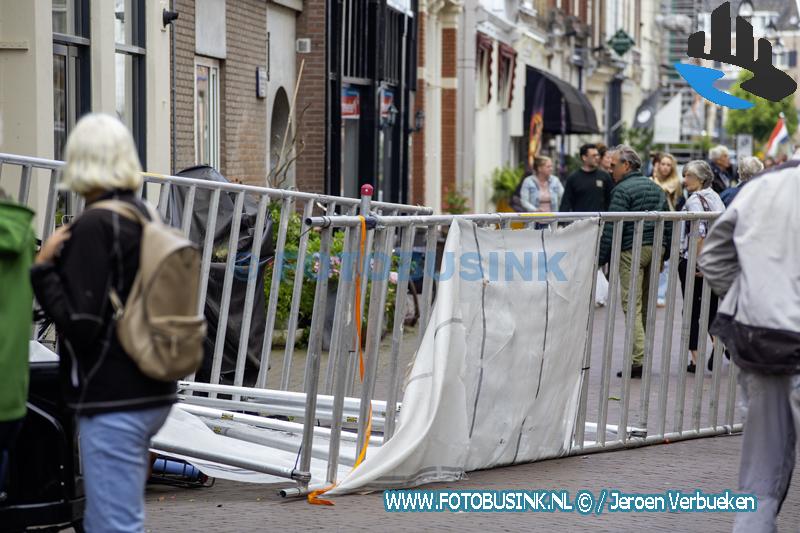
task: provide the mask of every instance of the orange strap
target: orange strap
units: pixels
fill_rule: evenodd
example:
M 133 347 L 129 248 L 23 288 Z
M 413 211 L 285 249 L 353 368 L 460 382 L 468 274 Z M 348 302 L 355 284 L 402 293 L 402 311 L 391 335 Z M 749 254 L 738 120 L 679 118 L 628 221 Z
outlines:
M 355 311 L 355 316 L 357 320 L 356 329 L 356 342 L 358 347 L 360 379 L 363 383 L 365 369 L 362 346 L 362 331 L 361 286 L 363 271 L 362 272 L 365 253 L 365 249 L 367 234 L 365 217 L 360 217 L 361 221 L 360 248 L 359 258 L 356 277 Z
M 358 347 L 359 359 L 360 380 L 363 384 L 364 379 L 365 367 L 362 346 L 362 324 L 361 291 L 362 272 L 365 252 L 367 233 L 365 218 L 362 215 L 360 226 L 360 242 L 358 264 L 356 271 L 355 286 L 355 317 L 356 322 L 355 341 Z M 351 471 L 354 471 L 364 460 L 371 435 L 372 421 L 372 409 L 370 401 L 364 443 Z M 326 487 L 313 491 L 308 494 L 307 500 L 310 504 L 334 506 L 334 504 L 331 500 L 320 498 L 321 495 L 336 487 L 336 482 Z

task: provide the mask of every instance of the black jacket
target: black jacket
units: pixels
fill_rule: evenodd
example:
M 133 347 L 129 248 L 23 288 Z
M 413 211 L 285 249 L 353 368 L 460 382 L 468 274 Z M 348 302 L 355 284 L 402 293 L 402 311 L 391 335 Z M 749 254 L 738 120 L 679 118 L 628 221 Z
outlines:
M 115 285 L 122 300 L 126 300 L 138 269 L 141 228 L 137 223 L 106 210 L 92 209 L 84 212 L 70 227 L 70 236 L 55 263 L 36 265 L 31 269 L 31 278 L 36 298 L 43 309 L 53 320 L 58 331 L 61 357 L 61 375 L 67 407 L 85 414 L 142 409 L 168 405 L 176 401 L 176 383 L 154 380 L 144 375 L 118 342 L 108 295 L 111 284 Z M 134 204 L 147 216 L 147 212 L 130 191 L 106 193 L 101 199 L 115 198 Z
M 737 172 L 736 168 L 733 164 L 727 169 L 723 169 L 714 162 L 709 161 L 709 165 L 711 168 L 713 173 L 712 188 L 717 194 L 721 194 L 725 190 L 733 186 L 736 181 Z

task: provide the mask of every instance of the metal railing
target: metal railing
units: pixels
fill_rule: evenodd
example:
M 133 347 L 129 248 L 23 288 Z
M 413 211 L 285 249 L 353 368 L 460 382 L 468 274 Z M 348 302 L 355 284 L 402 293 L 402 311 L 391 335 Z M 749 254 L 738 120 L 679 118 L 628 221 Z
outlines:
M 723 347 L 715 340 L 713 348 L 714 368 L 709 380 L 701 376 L 704 371 L 710 291 L 703 283 L 697 373 L 689 382 L 686 370 L 694 282 L 679 292 L 677 263 L 682 226 L 689 224 L 687 272 L 695 272 L 698 226 L 701 220 L 713 220 L 718 213 L 635 213 L 431 215 L 428 208 L 373 202 L 367 193 L 360 200 L 179 177 L 146 174 L 144 195 L 155 198 L 162 215 L 167 215 L 171 191 L 182 189 L 185 204 L 179 229 L 190 234 L 195 197 L 207 190 L 209 204 L 202 248 L 202 306 L 213 261 L 216 218 L 222 195 L 230 195 L 234 211 L 226 242 L 230 251 L 237 247 L 245 198 L 256 199 L 257 213 L 244 270 L 233 252 L 226 255 L 219 307 L 218 324 L 225 324 L 231 310 L 231 293 L 237 271 L 247 272 L 242 321 L 230 380 L 222 372 L 225 339 L 217 334 L 210 354 L 211 368 L 207 381 L 188 379 L 179 383 L 182 404 L 188 411 L 299 435 L 297 468 L 286 469 L 267 464 L 247 464 L 247 468 L 295 479 L 299 487 L 284 492 L 302 495 L 322 480 L 310 480 L 311 458 L 327 460 L 327 483 L 335 482 L 344 455 L 339 446 L 379 446 L 394 434 L 404 378 L 429 323 L 436 285 L 437 248 L 441 247 L 440 233 L 456 219 L 467 219 L 482 227 L 509 228 L 513 222 L 554 232 L 559 224 L 594 217 L 613 226 L 608 303 L 603 307 L 590 306 L 580 396 L 571 455 L 740 431 L 741 425 L 734 414 L 736 365 L 722 366 Z M 633 224 L 632 261 L 637 264 L 641 255 L 645 224 L 654 224 L 653 257 L 650 268 L 643 377 L 634 382 L 626 371 L 620 380 L 611 379 L 615 368 L 629 369 L 633 356 L 632 297 L 626 319 L 620 311 L 619 297 L 623 225 Z M 59 215 L 78 214 L 82 202 L 57 189 L 59 162 L 0 154 L 0 176 L 3 184 L 15 183 L 21 203 L 30 203 L 31 184 L 37 179 L 44 180 L 48 198 L 39 233 L 45 238 L 52 232 Z M 281 297 L 281 276 L 272 276 L 259 283 L 261 240 L 271 212 L 275 223 L 273 273 L 286 269 L 287 247 L 297 248 L 295 267 Z M 257 289 L 266 293 L 262 344 L 254 362 L 249 354 L 249 336 Z M 665 310 L 657 312 L 656 299 L 662 244 L 669 247 L 671 260 Z M 418 305 L 419 323 L 414 330 L 406 326 L 406 311 L 411 304 Z M 273 348 L 276 327 L 286 327 L 287 333 L 283 350 Z M 300 306 L 313 290 L 313 309 L 301 324 Z M 309 328 L 307 348 L 300 347 L 295 331 L 301 325 Z M 279 303 L 289 310 L 283 326 L 277 324 Z M 639 283 L 639 269 L 633 269 L 629 290 Z M 672 241 L 663 243 L 666 225 L 672 225 Z M 359 362 L 359 341 L 363 341 L 363 382 Z M 422 268 L 411 260 L 413 250 L 423 258 Z M 366 323 L 364 335 L 357 341 L 356 325 Z M 412 301 L 412 281 L 423 286 Z M 337 257 L 339 271 L 327 261 L 326 256 Z M 194 451 L 197 458 L 226 461 Z M 302 230 L 297 232 L 297 212 L 302 212 Z M 312 234 L 318 255 L 309 255 Z M 330 442 L 326 450 L 315 446 L 321 439 Z M 617 345 L 619 328 L 624 335 L 621 351 Z M 16 177 L 8 174 L 11 167 L 22 169 Z M 284 450 L 288 445 L 277 440 L 272 444 Z M 369 425 L 376 434 L 365 439 Z M 329 349 L 322 341 L 330 333 Z M 345 270 L 362 276 L 343 275 Z
M 705 374 L 710 294 L 710 287 L 703 280 L 697 367 L 697 373 L 689 382 L 687 372 L 694 285 L 691 273 L 695 272 L 699 223 L 716 219 L 720 213 L 690 213 L 642 212 L 636 213 L 492 214 L 421 216 L 368 216 L 363 222 L 375 235 L 373 252 L 382 252 L 384 244 L 399 232 L 402 237 L 401 252 L 407 252 L 416 231 L 426 231 L 429 244 L 439 231 L 457 219 L 470 220 L 479 226 L 506 229 L 513 223 L 554 231 L 559 224 L 593 217 L 613 227 L 607 304 L 603 307 L 593 305 L 597 282 L 593 279 L 582 380 L 571 455 L 739 432 L 742 426 L 735 413 L 737 367 L 731 364 L 724 368 L 722 359 L 724 348 L 717 338 L 713 344 L 713 370 L 708 378 Z M 364 385 L 362 389 L 357 442 L 363 442 L 369 401 L 386 400 L 385 413 L 397 412 L 402 377 L 397 370 L 411 359 L 428 322 L 423 321 L 416 335 L 410 340 L 396 314 L 391 334 L 392 344 L 380 346 L 378 329 L 383 322 L 385 284 L 373 283 L 367 325 Z M 628 369 L 633 361 L 635 297 L 630 297 L 626 313 L 620 313 L 619 293 L 621 288 L 620 263 L 623 229 L 626 224 L 633 225 L 632 264 L 640 264 L 646 223 L 653 226 L 652 258 L 650 267 L 643 275 L 649 276 L 649 291 L 647 299 L 643 372 L 641 380 L 636 380 L 625 370 L 621 379 L 611 381 L 615 368 Z M 335 423 L 340 415 L 348 364 L 336 358 L 342 354 L 356 355 L 351 346 L 341 346 L 333 356 L 336 380 L 333 398 L 333 439 L 342 429 Z M 358 228 L 363 220 L 356 216 L 321 217 L 306 218 L 306 224 L 329 233 L 332 228 Z M 663 248 L 671 251 L 665 309 L 658 311 L 657 296 Z M 682 291 L 678 287 L 678 265 L 683 230 L 688 234 L 686 263 L 690 278 Z M 430 309 L 429 297 L 435 272 L 425 268 L 425 306 Z M 388 375 L 388 383 L 377 395 L 373 387 L 379 369 Z M 386 416 L 383 441 L 391 439 L 394 429 L 394 417 Z M 640 280 L 639 269 L 633 268 L 630 277 L 629 293 L 633 295 Z M 399 263 L 399 284 L 408 278 L 408 264 Z M 402 360 L 400 346 L 412 344 L 411 357 Z M 329 472 L 335 472 L 336 455 L 332 449 L 329 459 Z M 619 328 L 623 330 L 622 349 L 614 345 Z M 376 259 L 371 266 L 373 271 L 382 272 L 385 268 Z M 671 241 L 664 242 L 665 227 L 672 228 Z M 402 312 L 403 302 L 396 302 L 395 313 Z M 389 357 L 385 365 L 378 363 L 383 354 Z M 307 391 L 317 390 L 315 384 L 307 383 Z M 346 329 L 342 336 L 352 337 L 351 329 Z M 399 285 L 396 294 L 403 294 L 404 287 Z M 372 301 L 381 302 L 376 309 Z
M 284 422 L 262 417 L 261 427 L 301 433 L 305 428 L 293 420 L 331 419 L 323 411 L 330 398 L 320 397 L 320 412 L 305 399 L 309 381 L 317 382 L 322 338 L 327 295 L 326 279 L 321 284 L 308 279 L 307 268 L 313 260 L 309 246 L 312 234 L 301 221 L 319 212 L 331 216 L 338 212 L 349 214 L 430 214 L 432 209 L 425 207 L 371 201 L 371 187 L 365 187 L 366 195 L 360 199 L 148 173 L 143 173 L 144 183 L 139 195 L 153 200 L 162 218 L 170 215 L 170 196 L 180 190 L 183 201 L 181 219 L 173 222 L 187 236 L 192 232 L 196 199 L 203 193 L 207 194 L 208 206 L 201 246 L 200 312 L 207 311 L 209 280 L 214 262 L 215 235 L 221 203 L 228 194 L 233 206 L 230 225 L 226 238 L 227 250 L 222 268 L 221 292 L 217 302 L 217 330 L 210 356 L 210 371 L 206 379 L 200 381 L 191 376 L 179 383 L 179 399 L 193 408 L 206 409 L 206 415 L 225 413 L 227 418 L 235 410 L 289 418 Z M 40 193 L 46 190 L 46 204 L 37 221 L 37 234 L 45 241 L 57 226 L 79 215 L 84 207 L 82 197 L 59 188 L 60 172 L 64 162 L 0 153 L 0 184 L 21 203 L 36 208 L 42 204 Z M 273 465 L 248 463 L 247 468 L 308 483 L 311 445 L 304 446 L 298 468 L 280 468 Z M 226 379 L 222 372 L 229 315 L 241 311 L 241 323 L 231 379 Z M 250 245 L 245 249 L 239 248 L 245 200 L 253 201 L 257 206 Z M 307 288 L 314 285 L 313 319 L 301 325 L 301 304 Z M 263 323 L 251 326 L 257 291 L 266 292 L 266 316 Z M 232 309 L 232 292 L 239 273 L 246 277 L 242 309 Z M 338 415 L 344 423 L 358 417 L 357 398 L 344 401 Z M 264 332 L 258 357 L 250 355 L 250 331 L 254 328 Z M 343 316 L 338 305 L 333 322 L 331 346 L 338 346 Z M 384 427 L 385 405 L 375 401 L 372 412 L 375 428 Z M 331 230 L 322 232 L 318 253 L 323 256 L 329 254 L 333 235 Z M 245 468 L 241 462 L 195 451 L 193 456 Z M 277 327 L 285 328 L 284 349 L 276 350 L 273 343 Z M 302 325 L 311 330 L 308 348 L 303 349 L 297 334 Z M 263 237 L 273 238 L 273 252 L 269 258 L 261 257 Z M 303 437 L 304 444 L 313 434 L 326 435 L 325 428 L 311 428 Z M 279 305 L 284 305 L 285 324 L 278 324 Z M 262 278 L 258 273 L 264 265 L 266 259 L 271 273 Z M 265 231 L 271 216 L 277 231 Z M 165 450 L 192 456 L 189 449 Z M 343 230 L 344 243 L 350 241 L 350 230 Z M 371 248 L 373 235 L 371 231 L 367 244 Z M 288 246 L 297 250 L 294 254 L 287 252 Z M 375 438 L 370 443 L 380 443 L 383 439 Z M 289 302 L 278 302 L 284 295 Z

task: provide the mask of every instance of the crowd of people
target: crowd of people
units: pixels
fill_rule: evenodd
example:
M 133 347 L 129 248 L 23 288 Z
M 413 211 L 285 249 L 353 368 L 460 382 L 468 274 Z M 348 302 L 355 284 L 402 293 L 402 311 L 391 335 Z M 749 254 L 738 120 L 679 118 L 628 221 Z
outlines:
M 587 144 L 580 148 L 581 168 L 568 176 L 563 186 L 561 205 L 528 204 L 535 210 L 617 212 L 671 211 L 723 213 L 716 219 L 665 223 L 658 306 L 664 303 L 668 270 L 676 266 L 684 295 L 691 285 L 693 297 L 683 308 L 691 307 L 687 372 L 697 373 L 699 333 L 706 330 L 713 340 L 717 335 L 740 370 L 739 379 L 747 414 L 740 464 L 739 491 L 757 495 L 757 512 L 736 515 L 734 532 L 775 531 L 777 517 L 791 481 L 800 422 L 800 280 L 797 275 L 800 250 L 794 229 L 800 228 L 800 213 L 794 204 L 800 195 L 800 159 L 743 157 L 735 167 L 725 146 L 711 148 L 708 160 L 690 160 L 679 173 L 676 158 L 668 153 L 653 154 L 646 168 L 639 154 L 629 146 L 607 147 Z M 620 378 L 627 371 L 632 378 L 642 377 L 650 275 L 654 238 L 653 223 L 645 223 L 635 295 L 630 295 L 634 225 L 623 224 L 619 265 L 623 311 L 627 317 L 629 299 L 634 298 L 632 366 L 617 373 Z M 613 225 L 606 223 L 601 240 L 598 265 L 607 265 L 611 257 Z M 669 258 L 672 228 L 681 232 L 678 258 Z M 707 322 L 701 325 L 703 282 L 710 286 Z M 545 179 L 540 179 L 537 196 L 548 196 Z M 694 269 L 690 271 L 690 256 L 698 258 Z M 707 369 L 713 371 L 713 358 L 709 356 Z
M 562 181 L 553 174 L 553 162 L 548 156 L 535 157 L 532 174 L 522 180 L 519 189 L 521 209 L 527 212 L 597 212 L 654 211 L 723 212 L 750 179 L 768 167 L 787 162 L 785 156 L 763 162 L 758 157 L 744 157 L 737 166 L 732 163 L 729 150 L 723 145 L 712 147 L 707 160 L 692 160 L 680 168 L 674 155 L 664 152 L 654 152 L 646 162 L 629 146 L 608 147 L 602 144 L 587 144 L 581 146 L 579 152 L 581 166 Z M 687 284 L 693 284 L 687 372 L 696 373 L 701 316 L 702 276 L 696 268 L 694 273 L 688 272 L 691 223 L 682 223 L 679 254 L 676 258 L 669 258 L 672 223 L 665 226 L 656 306 L 666 306 L 666 295 L 670 268 L 677 268 L 682 292 L 685 293 Z M 649 291 L 649 273 L 655 224 L 647 223 L 644 230 L 635 303 L 634 336 L 631 377 L 641 377 Z M 623 311 L 628 312 L 629 284 L 632 270 L 633 224 L 623 224 L 620 272 Z M 607 223 L 601 243 L 599 262 L 601 267 L 609 263 L 611 248 L 611 225 Z M 708 220 L 699 220 L 696 231 L 697 255 L 701 252 L 710 225 Z M 714 321 L 719 303 L 717 296 L 712 293 L 709 304 L 709 316 L 704 330 Z M 607 280 L 600 272 L 597 305 L 604 305 Z M 708 357 L 707 369 L 713 370 L 713 359 Z

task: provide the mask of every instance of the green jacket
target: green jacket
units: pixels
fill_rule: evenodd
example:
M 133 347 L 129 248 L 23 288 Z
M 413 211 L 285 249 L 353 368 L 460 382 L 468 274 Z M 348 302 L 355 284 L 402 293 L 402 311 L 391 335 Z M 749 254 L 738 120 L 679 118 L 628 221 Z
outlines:
M 28 354 L 32 323 L 33 294 L 29 274 L 35 251 L 35 237 L 31 224 L 34 213 L 26 207 L 0 200 L 0 286 L 3 292 L 0 301 L 0 422 L 16 420 L 25 416 L 28 390 Z
M 664 191 L 652 180 L 643 176 L 641 172 L 637 170 L 626 175 L 612 190 L 609 211 L 618 212 L 670 211 Z M 604 265 L 610 261 L 613 230 L 613 223 L 606 223 L 601 240 L 599 255 L 599 264 Z M 634 222 L 624 222 L 623 226 L 621 251 L 632 249 L 633 245 L 635 226 Z M 643 246 L 652 245 L 654 241 L 655 222 L 645 222 L 643 233 Z M 665 249 L 664 254 L 664 259 L 668 259 L 669 248 L 672 232 L 672 224 L 666 223 L 662 243 Z

